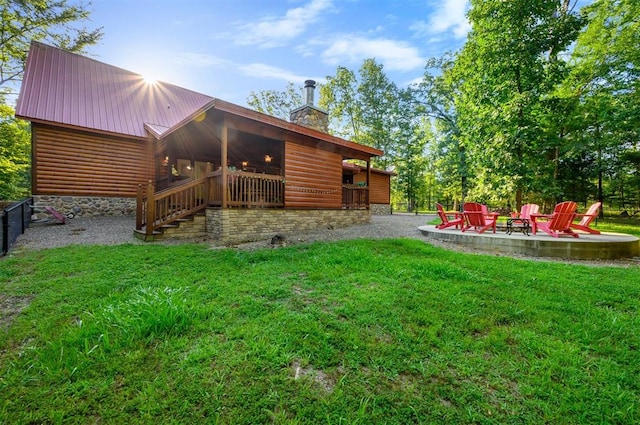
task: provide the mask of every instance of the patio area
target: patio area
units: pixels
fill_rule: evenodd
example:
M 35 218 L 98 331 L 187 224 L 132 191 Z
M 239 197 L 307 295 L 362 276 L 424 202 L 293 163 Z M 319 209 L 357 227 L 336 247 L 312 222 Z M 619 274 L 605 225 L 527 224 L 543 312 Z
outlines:
M 488 231 L 481 234 L 474 232 L 462 232 L 456 228 L 438 229 L 433 225 L 425 225 L 418 228 L 421 233 L 427 238 L 454 243 L 489 252 L 523 255 L 533 257 L 542 257 L 561 258 L 569 260 L 595 260 L 631 258 L 640 256 L 640 239 L 634 236 L 616 233 L 602 233 L 598 235 L 580 233 L 579 238 L 567 237 L 554 238 L 542 232 L 529 236 L 519 233 L 508 234 L 504 231 L 499 230 L 495 233 Z

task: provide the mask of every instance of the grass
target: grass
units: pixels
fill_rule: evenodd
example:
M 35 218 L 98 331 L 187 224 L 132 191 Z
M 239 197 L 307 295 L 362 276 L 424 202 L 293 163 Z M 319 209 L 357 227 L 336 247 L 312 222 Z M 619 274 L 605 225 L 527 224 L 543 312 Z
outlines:
M 0 261 L 0 423 L 130 423 L 305 424 L 438 423 L 529 424 L 640 423 L 640 314 L 640 275 L 637 267 L 623 268 L 549 263 L 451 252 L 414 240 L 357 241 L 322 243 L 259 251 L 211 250 L 201 245 L 140 245 L 69 247 L 16 254 Z

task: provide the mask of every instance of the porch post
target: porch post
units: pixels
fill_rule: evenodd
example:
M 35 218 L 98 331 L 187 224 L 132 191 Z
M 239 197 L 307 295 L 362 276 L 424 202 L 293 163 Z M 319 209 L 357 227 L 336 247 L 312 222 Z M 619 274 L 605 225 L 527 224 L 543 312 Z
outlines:
M 367 163 L 367 174 L 366 178 L 367 184 L 366 195 L 366 200 L 365 200 L 367 208 L 369 209 L 370 207 L 369 197 L 370 191 L 371 171 L 370 160 L 368 160 Z
M 145 231 L 146 235 L 150 235 L 154 233 L 155 211 L 154 189 L 153 182 L 149 179 L 147 189 L 147 211 L 146 224 Z
M 228 200 L 227 198 L 228 188 L 227 165 L 228 153 L 228 128 L 226 123 L 226 119 L 223 119 L 222 127 L 221 132 L 221 169 L 222 191 L 221 198 L 222 196 L 221 205 L 222 208 L 227 208 L 227 204 Z
M 138 184 L 136 202 L 136 225 L 135 230 L 142 230 L 143 222 L 143 200 L 144 202 L 143 193 L 143 189 L 141 184 Z

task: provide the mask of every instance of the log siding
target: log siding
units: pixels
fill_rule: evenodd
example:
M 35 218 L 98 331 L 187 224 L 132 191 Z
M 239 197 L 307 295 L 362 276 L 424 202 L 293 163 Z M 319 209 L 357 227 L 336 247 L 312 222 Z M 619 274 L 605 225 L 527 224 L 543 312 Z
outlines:
M 144 184 L 150 179 L 154 179 L 153 161 L 147 141 L 134 140 L 123 138 L 96 135 L 78 131 L 33 124 L 32 129 L 33 157 L 34 170 L 33 193 L 37 195 L 55 195 L 135 197 L 138 184 Z
M 322 150 L 285 141 L 285 208 L 318 208 L 337 209 L 342 208 L 342 158 L 339 154 Z
M 378 173 L 372 170 L 371 174 L 369 188 L 369 202 L 372 204 L 390 204 L 390 175 L 388 174 Z M 366 182 L 366 173 L 359 173 L 354 176 L 354 183 Z

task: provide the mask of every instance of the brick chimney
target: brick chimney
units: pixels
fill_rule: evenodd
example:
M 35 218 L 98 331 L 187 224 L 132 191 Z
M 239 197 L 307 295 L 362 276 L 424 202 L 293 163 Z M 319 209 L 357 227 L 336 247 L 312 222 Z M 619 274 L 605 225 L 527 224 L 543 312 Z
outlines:
M 290 112 L 290 121 L 294 123 L 326 133 L 328 133 L 328 113 L 314 106 L 314 91 L 317 83 L 313 80 L 305 80 L 305 104 L 301 107 L 297 108 Z

